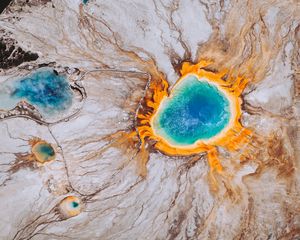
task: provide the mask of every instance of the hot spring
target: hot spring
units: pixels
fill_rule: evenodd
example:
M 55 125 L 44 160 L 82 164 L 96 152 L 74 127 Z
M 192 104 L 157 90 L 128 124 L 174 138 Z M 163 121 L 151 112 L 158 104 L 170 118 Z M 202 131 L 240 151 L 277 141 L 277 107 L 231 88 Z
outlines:
M 218 135 L 229 123 L 231 115 L 230 108 L 230 103 L 224 92 L 217 87 L 217 85 L 210 83 L 204 78 L 199 78 L 195 75 L 188 75 L 175 85 L 170 96 L 165 98 L 160 105 L 152 121 L 152 125 L 155 135 L 157 135 L 164 139 L 172 145 L 177 146 L 187 146 L 195 144 L 198 140 L 206 141 Z

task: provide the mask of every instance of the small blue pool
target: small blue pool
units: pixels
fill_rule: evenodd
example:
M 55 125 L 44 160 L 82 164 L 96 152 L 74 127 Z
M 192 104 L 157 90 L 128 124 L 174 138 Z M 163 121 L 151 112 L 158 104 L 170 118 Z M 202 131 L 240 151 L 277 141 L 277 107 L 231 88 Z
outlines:
M 58 74 L 50 68 L 45 68 L 36 71 L 31 74 L 20 79 L 5 82 L 0 89 L 0 108 L 8 110 L 13 108 L 19 101 L 24 100 L 33 105 L 41 112 L 47 114 L 53 114 L 67 110 L 71 106 L 72 102 L 73 94 L 66 77 Z
M 199 80 L 197 76 L 193 75 L 189 75 L 184 79 L 182 79 L 180 83 L 175 86 L 170 97 L 163 101 L 153 121 L 153 127 L 156 133 L 157 134 L 165 139 L 170 143 L 174 145 L 180 145 L 184 146 L 193 144 L 199 140 L 207 140 L 213 137 L 222 131 L 226 127 L 230 120 L 230 104 L 227 98 L 215 85 L 211 84 L 204 79 Z
M 53 148 L 50 144 L 46 143 L 39 143 L 35 145 L 32 150 L 40 162 L 44 162 L 52 160 L 55 158 L 55 152 Z

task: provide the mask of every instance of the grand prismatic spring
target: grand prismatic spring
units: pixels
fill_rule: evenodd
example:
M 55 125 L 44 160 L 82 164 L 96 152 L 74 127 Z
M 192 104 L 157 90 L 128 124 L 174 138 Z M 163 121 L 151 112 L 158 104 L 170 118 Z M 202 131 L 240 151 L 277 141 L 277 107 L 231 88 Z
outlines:
M 240 125 L 241 109 L 241 100 L 240 96 L 248 81 L 240 76 L 235 79 L 228 78 L 226 81 L 221 78 L 225 76 L 226 72 L 215 73 L 206 71 L 203 68 L 209 65 L 209 61 L 202 60 L 197 65 L 192 65 L 188 63 L 184 63 L 181 72 L 182 76 L 175 85 L 169 97 L 168 92 L 167 82 L 163 80 L 164 88 L 154 85 L 149 87 L 153 89 L 152 100 L 146 98 L 146 105 L 153 111 L 149 111 L 144 114 L 137 114 L 141 125 L 137 128 L 143 143 L 145 138 L 156 140 L 155 147 L 168 155 L 190 155 L 196 153 L 207 152 L 212 171 L 215 170 L 221 171 L 222 167 L 217 157 L 216 146 L 225 147 L 229 150 L 237 150 L 241 143 L 246 142 L 251 131 L 244 128 Z
M 295 0 L 275 1 L 156 0 L 150 1 L 126 0 L 111 1 L 97 0 L 13 0 L 0 15 L 0 198 L 2 205 L 0 216 L 0 240 L 88 240 L 93 239 L 206 240 L 300 240 L 300 157 L 300 77 L 299 73 L 300 23 L 300 4 Z
M 168 139 L 169 144 L 177 145 L 177 147 L 194 145 L 199 140 L 207 141 L 211 138 L 217 135 L 227 127 L 231 116 L 231 112 L 229 100 L 226 97 L 217 87 L 209 83 L 204 78 L 200 79 L 197 76 L 191 75 L 185 77 L 182 82 L 176 85 L 172 91 L 172 96 L 170 100 L 166 100 L 160 104 L 160 109 L 157 113 L 156 118 L 154 116 L 151 124 L 154 131 L 163 138 Z

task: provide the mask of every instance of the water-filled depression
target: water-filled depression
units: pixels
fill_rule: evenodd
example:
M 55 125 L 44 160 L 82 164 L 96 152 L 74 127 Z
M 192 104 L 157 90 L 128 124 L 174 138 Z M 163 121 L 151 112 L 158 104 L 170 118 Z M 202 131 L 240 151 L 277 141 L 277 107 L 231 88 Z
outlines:
M 230 102 L 223 92 L 215 85 L 210 83 L 204 78 L 198 79 L 198 77 L 194 75 L 188 75 L 177 84 L 174 87 L 170 96 L 163 100 L 152 122 L 155 133 L 173 145 L 184 146 L 193 144 L 199 140 L 207 140 L 219 134 L 229 123 L 231 114 L 230 111 Z
M 73 95 L 66 77 L 58 74 L 50 68 L 45 68 L 36 71 L 24 77 L 15 80 L 11 80 L 4 82 L 0 88 L 0 109 L 8 110 L 14 108 L 19 101 L 24 100 L 33 105 L 40 111 L 45 114 L 54 114 L 63 111 L 67 109 L 71 106 L 72 102 L 72 97 Z

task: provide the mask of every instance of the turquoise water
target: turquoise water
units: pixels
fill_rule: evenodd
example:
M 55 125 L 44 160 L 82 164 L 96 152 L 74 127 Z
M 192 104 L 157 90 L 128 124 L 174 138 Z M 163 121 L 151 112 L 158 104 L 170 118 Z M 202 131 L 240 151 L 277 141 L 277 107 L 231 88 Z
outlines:
M 86 4 L 87 4 L 88 0 L 83 0 L 83 3 Z
M 51 145 L 46 143 L 39 143 L 34 147 L 33 152 L 34 150 L 34 154 L 38 154 L 36 156 L 39 160 L 43 162 L 53 160 L 55 155 L 55 152 Z
M 44 160 L 45 161 L 49 160 L 49 158 L 53 157 L 55 154 L 55 152 L 51 145 L 44 143 L 40 143 L 42 144 L 38 144 L 37 149 L 35 150 L 37 150 L 39 154 L 43 156 Z
M 193 144 L 198 140 L 206 140 L 216 135 L 224 129 L 229 122 L 230 118 L 230 104 L 227 98 L 216 86 L 211 84 L 206 81 L 199 81 L 197 77 L 193 75 L 189 75 L 178 84 L 174 88 L 170 97 L 164 101 L 161 107 L 153 122 L 156 133 L 166 139 L 172 144 L 177 145 L 189 145 Z
M 28 76 L 24 77 L 24 78 L 4 83 L 2 87 L 0 87 L 0 108 L 8 110 L 13 108 L 19 101 L 24 100 L 31 104 L 35 106 L 42 112 L 48 114 L 54 114 L 58 112 L 63 111 L 70 107 L 72 103 L 72 92 L 70 88 L 67 80 L 65 76 L 58 75 L 51 69 L 46 69 L 38 70 Z
M 74 201 L 72 203 L 72 207 L 75 208 L 77 208 L 79 205 L 80 204 Z

